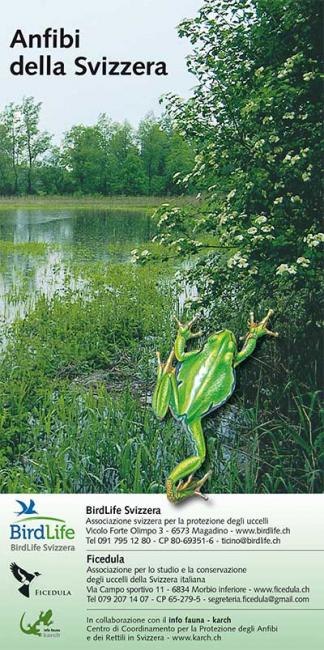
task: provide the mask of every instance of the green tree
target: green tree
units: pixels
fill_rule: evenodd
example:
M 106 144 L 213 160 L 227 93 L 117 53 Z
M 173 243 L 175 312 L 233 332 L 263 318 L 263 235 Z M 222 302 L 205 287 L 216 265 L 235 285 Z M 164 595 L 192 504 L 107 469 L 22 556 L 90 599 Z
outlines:
M 172 195 L 176 195 L 183 192 L 182 180 L 188 177 L 187 188 L 188 193 L 196 192 L 196 185 L 194 179 L 189 182 L 194 165 L 194 151 L 193 144 L 188 142 L 177 132 L 169 133 L 168 144 L 165 159 L 165 193 Z
M 152 112 L 139 124 L 138 135 L 138 139 L 143 163 L 147 179 L 147 192 L 149 195 L 170 194 L 179 194 L 182 190 L 179 185 L 178 181 L 179 177 L 184 177 L 191 172 L 194 164 L 194 153 L 193 146 L 188 142 L 177 132 L 172 127 L 170 120 L 165 116 L 159 120 L 155 118 Z
M 45 153 L 49 149 L 51 141 L 51 137 L 48 132 L 39 130 L 39 122 L 41 106 L 41 102 L 35 102 L 34 97 L 25 97 L 21 105 L 17 107 L 21 126 L 21 134 L 25 157 L 27 161 L 27 193 L 31 194 L 33 190 L 32 182 L 33 169 L 39 157 Z
M 110 153 L 111 141 L 113 135 L 117 127 L 117 125 L 105 113 L 101 113 L 98 118 L 97 127 L 101 136 L 101 149 L 103 157 L 102 178 L 102 190 L 105 195 L 112 194 L 113 180 L 112 176 L 113 172 L 113 165 Z
M 6 194 L 11 194 L 13 190 L 12 181 L 12 173 L 10 151 L 10 142 L 7 131 L 4 125 L 0 123 L 0 193 L 5 195 Z
M 138 134 L 141 156 L 146 174 L 147 180 L 147 192 L 149 195 L 154 194 L 162 194 L 164 189 L 165 179 L 164 180 L 165 170 L 165 162 L 168 140 L 166 133 L 162 130 L 160 124 L 151 112 L 139 125 Z
M 23 126 L 21 118 L 20 106 L 10 102 L 1 114 L 0 121 L 2 128 L 2 146 L 3 156 L 10 159 L 10 164 L 13 180 L 13 193 L 18 195 L 19 187 L 19 172 L 24 150 L 24 143 Z
M 62 164 L 67 173 L 67 177 L 69 177 L 74 191 L 87 194 L 99 193 L 103 191 L 103 171 L 105 167 L 105 154 L 103 138 L 101 131 L 96 125 L 91 127 L 80 125 L 75 125 L 65 135 L 62 147 Z
M 135 135 L 131 126 L 127 121 L 122 124 L 115 125 L 115 127 L 110 142 L 108 163 L 111 175 L 111 185 L 113 194 L 126 194 L 128 195 L 144 193 L 145 183 L 145 178 L 143 166 L 138 149 L 135 142 Z
M 55 146 L 43 157 L 42 164 L 37 167 L 37 174 L 35 184 L 37 193 L 39 194 L 56 195 L 63 194 L 69 191 L 73 192 L 70 176 L 66 170 L 62 162 L 62 154 L 59 146 Z

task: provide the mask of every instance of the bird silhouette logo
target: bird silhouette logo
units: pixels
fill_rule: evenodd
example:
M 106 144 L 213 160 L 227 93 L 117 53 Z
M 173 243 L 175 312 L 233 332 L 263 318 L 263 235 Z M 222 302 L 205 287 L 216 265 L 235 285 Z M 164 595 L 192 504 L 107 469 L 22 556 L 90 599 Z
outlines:
M 35 501 L 32 499 L 30 499 L 29 505 L 28 505 L 22 501 L 16 499 L 16 501 L 20 506 L 22 511 L 14 513 L 18 515 L 18 516 L 23 515 L 27 515 L 38 514 L 36 510 L 35 509 Z
M 20 567 L 14 562 L 10 564 L 10 569 L 13 575 L 18 582 L 22 583 L 22 586 L 18 590 L 21 594 L 28 598 L 30 597 L 30 590 L 29 592 L 30 583 L 37 577 L 41 575 L 39 572 L 30 573 Z

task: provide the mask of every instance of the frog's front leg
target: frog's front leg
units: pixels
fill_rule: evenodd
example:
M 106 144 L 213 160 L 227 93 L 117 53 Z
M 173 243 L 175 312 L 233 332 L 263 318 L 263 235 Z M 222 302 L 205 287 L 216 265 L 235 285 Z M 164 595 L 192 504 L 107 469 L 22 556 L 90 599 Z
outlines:
M 186 324 L 182 324 L 176 317 L 175 319 L 178 325 L 178 331 L 174 346 L 174 350 L 176 358 L 180 363 L 185 359 L 194 356 L 199 351 L 195 350 L 187 352 L 185 350 L 187 342 L 192 339 L 202 336 L 201 330 L 193 334 L 191 330 L 192 326 L 196 320 L 194 317 L 190 322 Z
M 160 352 L 156 353 L 158 361 L 157 381 L 152 398 L 152 410 L 159 419 L 164 419 L 170 405 L 172 390 L 172 377 L 174 377 L 175 370 L 173 367 L 174 351 L 173 348 L 165 364 L 161 364 Z
M 194 495 L 200 496 L 206 499 L 208 498 L 200 493 L 200 489 L 208 479 L 211 473 L 209 470 L 202 479 L 194 479 L 193 475 L 201 466 L 205 459 L 206 453 L 206 447 L 200 419 L 199 419 L 186 424 L 186 428 L 190 433 L 194 440 L 196 445 L 196 454 L 180 462 L 169 476 L 166 482 L 166 490 L 168 498 L 171 502 L 176 503 Z M 189 478 L 184 482 L 185 477 Z
M 241 350 L 236 355 L 234 362 L 234 367 L 238 366 L 239 364 L 252 354 L 256 346 L 257 340 L 263 336 L 268 335 L 274 337 L 278 337 L 278 333 L 270 331 L 267 327 L 269 321 L 274 312 L 271 308 L 266 315 L 259 323 L 255 322 L 253 312 L 250 313 L 250 319 L 248 322 L 249 330 L 248 334 L 244 338 L 244 344 Z

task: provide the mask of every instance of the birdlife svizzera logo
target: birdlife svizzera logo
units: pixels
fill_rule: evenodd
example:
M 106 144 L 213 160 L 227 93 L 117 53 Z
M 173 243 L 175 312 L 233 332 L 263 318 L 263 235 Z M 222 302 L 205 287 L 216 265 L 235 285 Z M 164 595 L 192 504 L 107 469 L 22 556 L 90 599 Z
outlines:
M 38 514 L 36 510 L 35 509 L 35 501 L 31 498 L 28 505 L 24 502 L 20 500 L 16 499 L 16 502 L 20 505 L 21 509 L 20 511 L 15 513 L 17 516 L 26 515 Z
M 19 509 L 16 508 L 15 513 L 17 517 L 17 521 L 9 525 L 10 531 L 10 540 L 32 542 L 49 540 L 59 542 L 74 540 L 75 536 L 75 530 L 66 523 L 65 519 L 46 514 L 41 514 L 33 498 L 29 498 L 29 502 L 21 499 L 16 499 L 16 503 L 19 505 Z
M 28 598 L 30 597 L 30 585 L 32 581 L 36 578 L 41 575 L 38 571 L 31 572 L 17 565 L 15 561 L 10 564 L 10 569 L 13 575 L 16 579 L 22 585 L 17 589 L 22 595 Z

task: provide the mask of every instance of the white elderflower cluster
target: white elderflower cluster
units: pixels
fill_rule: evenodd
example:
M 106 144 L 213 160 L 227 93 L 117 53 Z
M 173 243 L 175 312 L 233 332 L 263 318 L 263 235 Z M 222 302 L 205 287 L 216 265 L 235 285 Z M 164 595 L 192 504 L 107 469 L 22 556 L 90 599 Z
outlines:
M 313 70 L 313 72 L 309 72 L 304 74 L 303 76 L 303 80 L 307 82 L 310 81 L 314 80 L 316 76 L 316 74 Z
M 170 245 L 173 246 L 177 246 L 186 242 L 187 241 L 183 236 L 182 238 L 178 238 L 178 239 L 173 241 Z
M 273 121 L 273 116 L 265 116 L 262 121 L 263 124 L 265 125 Z M 270 138 L 271 140 L 271 135 Z
M 324 243 L 324 233 L 319 232 L 319 233 L 314 234 L 310 233 L 304 238 L 304 242 L 306 242 L 309 247 L 312 248 L 316 247 L 320 245 L 320 243 Z
M 283 66 L 279 71 L 277 75 L 278 78 L 281 79 L 287 77 L 288 75 L 293 69 L 296 63 L 302 59 L 303 55 L 302 53 L 296 53 L 296 54 L 286 59 L 286 60 Z
M 229 201 L 234 197 L 236 193 L 236 189 L 232 189 L 228 194 L 226 198 L 227 200 L 228 201 Z
M 236 242 L 242 242 L 248 235 L 250 238 L 250 243 L 255 244 L 258 242 L 264 241 L 265 239 L 269 240 L 275 238 L 270 234 L 275 228 L 267 222 L 267 218 L 265 215 L 261 214 L 254 219 L 254 223 L 257 225 L 253 225 L 248 228 L 242 233 L 236 234 L 234 238 Z M 232 266 L 237 264 L 236 257 L 231 263 Z M 236 228 L 233 230 L 237 230 Z
M 246 257 L 242 256 L 241 251 L 237 251 L 232 257 L 228 259 L 227 264 L 228 267 L 231 268 L 237 267 L 240 268 L 244 268 L 248 267 L 248 261 Z
M 142 251 L 140 251 L 137 249 L 133 249 L 131 252 L 132 259 L 130 260 L 134 263 L 138 263 L 140 262 L 144 263 L 151 255 L 151 253 L 146 249 Z
M 169 216 L 170 215 L 166 214 L 162 216 L 158 223 L 158 227 L 161 227 L 163 223 L 167 221 Z
M 282 275 L 286 273 L 290 275 L 296 275 L 298 268 L 307 268 L 310 266 L 311 262 L 308 258 L 302 256 L 298 258 L 297 257 L 296 264 L 282 264 L 278 266 L 276 271 L 276 275 Z M 298 266 L 295 265 L 297 264 Z
M 291 274 L 289 275 L 294 275 L 297 273 L 296 268 L 294 265 L 282 264 L 278 266 L 276 271 L 276 275 L 282 275 L 286 273 Z
M 254 149 L 258 150 L 262 149 L 262 148 L 265 143 L 265 139 L 261 138 L 261 139 L 255 142 L 254 145 Z
M 224 225 L 226 222 L 227 224 L 228 218 L 227 214 L 223 213 L 222 213 L 219 218 L 219 223 L 220 225 Z
M 274 231 L 274 227 L 268 224 L 266 225 L 261 227 L 261 231 L 267 233 L 271 232 L 273 229 Z
M 283 162 L 292 166 L 296 164 L 301 158 L 301 157 L 299 154 L 291 155 L 291 153 L 288 153 L 283 160 Z
M 302 257 L 297 258 L 296 263 L 305 268 L 308 268 L 309 264 L 310 266 L 310 261 L 309 259 L 302 256 Z
M 266 216 L 262 215 L 258 216 L 255 220 L 255 223 L 260 224 L 266 223 L 267 221 L 267 220 Z

